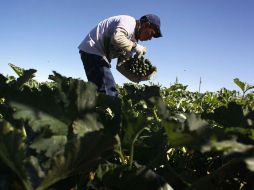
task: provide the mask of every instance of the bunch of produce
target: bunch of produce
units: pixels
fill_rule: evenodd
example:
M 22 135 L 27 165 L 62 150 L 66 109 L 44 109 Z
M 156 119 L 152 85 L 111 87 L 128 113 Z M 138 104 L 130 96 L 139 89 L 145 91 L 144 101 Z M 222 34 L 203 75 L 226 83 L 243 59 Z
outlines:
M 152 65 L 149 59 L 145 59 L 144 56 L 142 56 L 139 58 L 136 56 L 126 59 L 122 61 L 127 63 L 125 64 L 127 68 L 131 73 L 137 75 L 135 76 L 143 77 L 147 77 L 149 76 L 157 70 L 155 66 Z

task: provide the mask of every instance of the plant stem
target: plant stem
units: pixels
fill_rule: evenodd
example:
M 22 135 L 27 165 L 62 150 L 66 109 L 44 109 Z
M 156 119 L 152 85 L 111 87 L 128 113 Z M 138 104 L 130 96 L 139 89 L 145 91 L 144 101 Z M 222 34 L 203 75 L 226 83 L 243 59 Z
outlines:
M 144 130 L 148 128 L 146 127 L 142 128 L 142 129 L 138 131 L 133 140 L 131 145 L 130 152 L 130 158 L 129 169 L 131 169 L 133 164 L 134 150 L 134 145 L 137 139 Z

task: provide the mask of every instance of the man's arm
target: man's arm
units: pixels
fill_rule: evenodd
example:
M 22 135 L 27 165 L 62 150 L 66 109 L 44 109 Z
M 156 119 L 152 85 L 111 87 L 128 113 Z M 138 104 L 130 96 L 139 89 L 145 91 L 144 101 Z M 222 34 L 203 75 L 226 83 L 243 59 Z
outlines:
M 127 38 L 128 34 L 126 30 L 122 28 L 118 27 L 120 28 L 117 28 L 111 39 L 111 43 L 117 47 L 127 52 L 131 52 L 133 49 L 134 48 L 135 48 L 137 44 L 136 43 L 132 41 Z
M 141 46 L 143 45 L 137 44 L 137 43 L 132 41 L 127 38 L 128 34 L 126 30 L 122 28 L 118 27 L 120 28 L 117 28 L 115 33 L 113 35 L 111 39 L 111 43 L 117 47 L 127 52 L 128 53 L 132 51 L 133 50 L 140 56 L 145 54 L 146 52 L 146 47 Z

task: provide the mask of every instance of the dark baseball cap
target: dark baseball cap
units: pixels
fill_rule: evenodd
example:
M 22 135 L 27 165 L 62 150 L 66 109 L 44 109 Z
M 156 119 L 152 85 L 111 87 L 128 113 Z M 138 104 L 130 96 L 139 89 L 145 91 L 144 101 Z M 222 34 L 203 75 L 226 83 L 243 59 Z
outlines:
M 157 38 L 162 37 L 161 31 L 160 28 L 160 19 L 157 15 L 153 14 L 148 14 L 143 16 L 139 19 L 145 21 L 146 21 L 150 23 L 155 27 L 156 31 L 155 35 L 152 37 Z

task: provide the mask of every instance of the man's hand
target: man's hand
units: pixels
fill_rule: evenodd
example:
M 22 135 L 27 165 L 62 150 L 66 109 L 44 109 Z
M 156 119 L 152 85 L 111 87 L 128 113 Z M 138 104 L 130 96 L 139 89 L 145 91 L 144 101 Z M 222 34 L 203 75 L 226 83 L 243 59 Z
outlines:
M 146 52 L 146 47 L 143 46 L 139 44 L 136 44 L 136 48 L 135 46 L 134 51 L 139 55 L 137 56 L 141 56 L 145 54 Z

